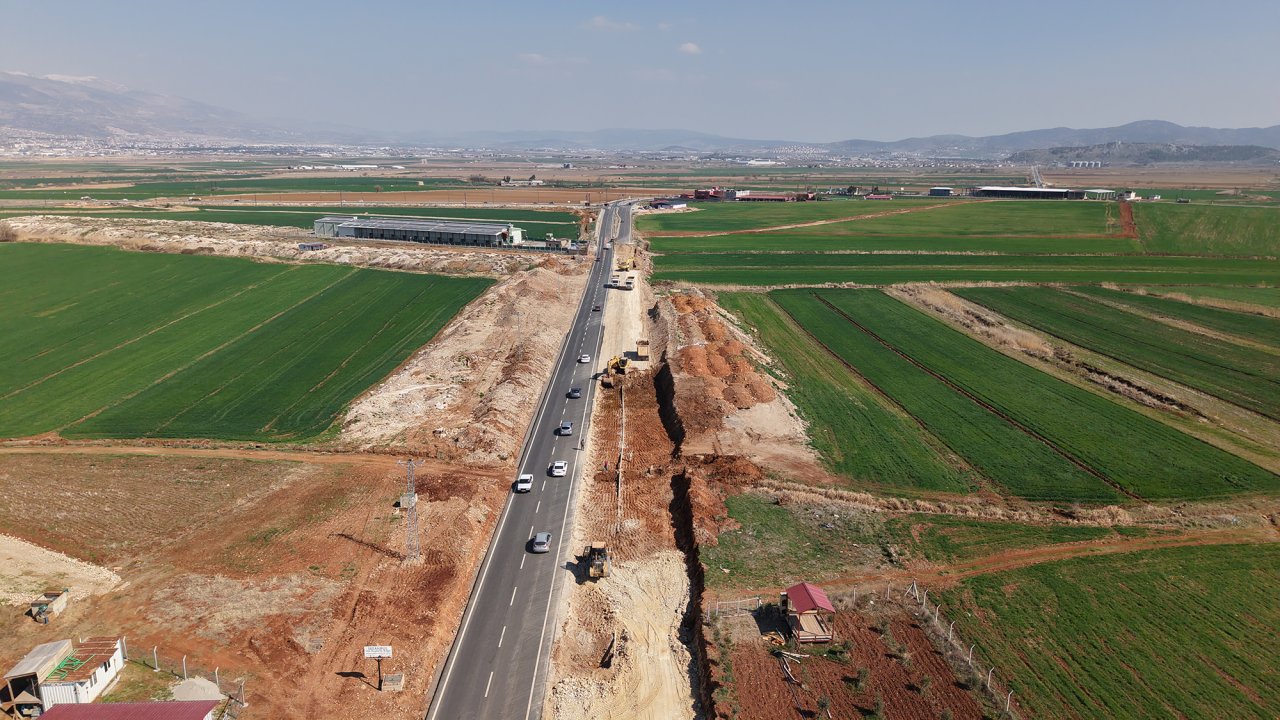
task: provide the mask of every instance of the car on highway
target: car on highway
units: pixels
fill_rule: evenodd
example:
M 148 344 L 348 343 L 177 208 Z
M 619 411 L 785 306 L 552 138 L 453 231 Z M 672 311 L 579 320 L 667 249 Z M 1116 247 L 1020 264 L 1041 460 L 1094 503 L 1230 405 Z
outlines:
M 533 474 L 520 474 L 517 479 L 514 488 L 515 492 L 520 493 L 531 492 L 533 481 Z
M 592 310 L 594 312 L 598 312 L 602 310 L 602 306 L 599 304 L 594 304 Z
M 567 394 L 568 399 L 580 399 L 582 396 L 582 387 L 572 387 Z
M 531 547 L 531 552 L 536 553 L 545 553 L 549 552 L 552 533 L 543 531 L 535 534 L 532 540 Z
M 550 467 L 549 474 L 554 477 L 563 477 L 567 475 L 567 461 L 560 460 L 552 463 Z
M 591 354 L 581 354 L 578 358 L 578 362 L 583 364 L 591 362 Z
M 573 425 L 572 421 L 562 421 L 557 430 L 557 434 L 564 436 L 571 436 L 573 433 Z

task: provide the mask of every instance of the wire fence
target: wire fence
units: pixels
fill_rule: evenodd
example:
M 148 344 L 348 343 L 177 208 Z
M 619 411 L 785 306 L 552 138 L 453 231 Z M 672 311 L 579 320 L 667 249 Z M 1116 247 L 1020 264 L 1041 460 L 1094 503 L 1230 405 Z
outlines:
M 706 620 L 722 616 L 755 613 L 762 605 L 762 599 L 759 595 L 749 598 L 715 601 L 707 605 L 704 612 Z
M 150 652 L 135 653 L 135 657 L 130 659 L 158 672 L 162 672 L 183 680 L 194 678 L 200 678 L 212 683 L 227 701 L 222 717 L 227 718 L 237 718 L 242 710 L 247 706 L 245 686 L 247 678 L 242 674 L 222 671 L 220 667 L 215 667 L 211 671 L 206 668 L 199 667 L 188 661 L 187 656 L 171 656 L 160 653 L 158 647 L 153 647 Z

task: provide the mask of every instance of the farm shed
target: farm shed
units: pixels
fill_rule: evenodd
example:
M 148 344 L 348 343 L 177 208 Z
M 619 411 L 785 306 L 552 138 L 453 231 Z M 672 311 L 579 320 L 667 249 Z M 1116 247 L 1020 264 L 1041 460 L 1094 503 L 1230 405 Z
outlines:
M 95 704 L 91 705 L 59 705 L 42 715 L 42 720 L 212 720 L 219 702 L 211 700 L 198 701 L 173 701 Z
M 65 609 L 69 601 L 70 595 L 69 589 L 65 588 L 61 590 L 46 590 L 37 598 L 31 602 L 29 612 L 32 618 L 40 622 L 47 623 L 50 616 L 57 616 Z
M 943 187 L 939 186 L 930 188 L 928 195 L 932 197 L 948 197 L 953 195 L 953 188 L 949 187 Z
M 62 703 L 91 703 L 113 683 L 123 666 L 125 657 L 124 639 L 119 637 L 93 637 L 74 643 L 69 639 L 37 645 L 4 676 L 5 685 L 0 694 L 0 708 L 14 716 L 32 716 Z
M 322 250 L 328 247 L 327 244 L 320 242 L 306 242 L 298 244 L 298 249 L 302 251 L 315 251 Z
M 314 221 L 314 231 L 317 237 L 345 237 L 361 239 L 387 240 L 428 244 L 488 247 L 509 247 L 520 244 L 523 240 L 523 230 L 510 224 L 455 222 L 442 221 L 427 218 L 370 216 L 366 217 L 342 216 L 327 216 Z
M 835 610 L 825 592 L 816 586 L 806 582 L 801 582 L 786 589 L 780 595 L 780 606 L 785 614 L 791 634 L 800 643 L 829 642 L 833 639 L 832 627 Z
M 981 186 L 973 189 L 972 195 L 978 197 L 987 197 L 1017 199 L 1084 199 L 1085 195 L 1084 191 L 1058 188 L 1016 187 L 1008 186 Z

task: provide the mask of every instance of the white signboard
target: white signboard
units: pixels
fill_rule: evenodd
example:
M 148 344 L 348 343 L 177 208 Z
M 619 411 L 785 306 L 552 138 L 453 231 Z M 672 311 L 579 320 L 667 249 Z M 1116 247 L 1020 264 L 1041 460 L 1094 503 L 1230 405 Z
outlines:
M 380 659 L 392 657 L 392 646 L 364 646 L 364 657 Z

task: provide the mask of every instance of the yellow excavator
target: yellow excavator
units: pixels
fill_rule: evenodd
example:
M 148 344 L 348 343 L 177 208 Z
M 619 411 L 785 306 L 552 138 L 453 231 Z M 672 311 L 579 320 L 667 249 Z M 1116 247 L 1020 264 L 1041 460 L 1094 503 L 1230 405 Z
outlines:
M 600 375 L 601 385 L 604 388 L 610 388 L 614 387 L 613 375 L 617 374 L 621 375 L 626 373 L 626 369 L 629 363 L 629 358 L 622 356 L 614 356 L 608 362 L 605 369 Z

